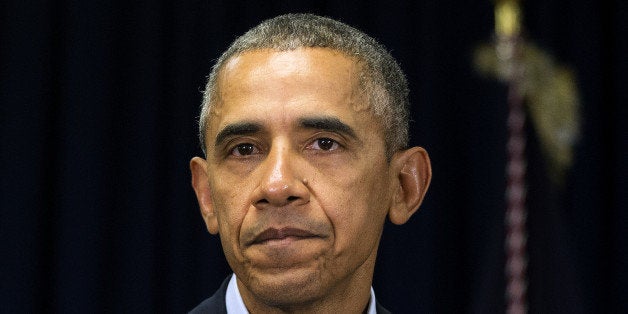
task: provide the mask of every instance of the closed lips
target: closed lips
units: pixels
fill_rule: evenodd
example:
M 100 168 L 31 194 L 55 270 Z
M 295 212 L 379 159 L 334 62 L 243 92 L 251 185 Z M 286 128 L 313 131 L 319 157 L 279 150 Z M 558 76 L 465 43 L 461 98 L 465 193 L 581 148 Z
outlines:
M 260 244 L 272 240 L 279 240 L 284 239 L 289 237 L 302 238 L 307 238 L 318 237 L 318 235 L 308 231 L 296 228 L 284 228 L 278 229 L 274 228 L 270 228 L 265 230 L 259 234 L 253 239 L 249 245 Z

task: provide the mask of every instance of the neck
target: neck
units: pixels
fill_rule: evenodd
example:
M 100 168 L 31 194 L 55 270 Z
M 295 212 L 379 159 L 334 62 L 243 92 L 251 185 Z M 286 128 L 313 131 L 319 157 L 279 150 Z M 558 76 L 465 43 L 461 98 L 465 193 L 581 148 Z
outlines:
M 370 285 L 365 288 L 358 291 L 349 289 L 340 295 L 336 295 L 332 298 L 328 298 L 301 303 L 291 303 L 275 304 L 256 299 L 248 299 L 243 295 L 243 300 L 250 314 L 265 313 L 355 313 L 366 313 L 369 305 L 370 297 Z

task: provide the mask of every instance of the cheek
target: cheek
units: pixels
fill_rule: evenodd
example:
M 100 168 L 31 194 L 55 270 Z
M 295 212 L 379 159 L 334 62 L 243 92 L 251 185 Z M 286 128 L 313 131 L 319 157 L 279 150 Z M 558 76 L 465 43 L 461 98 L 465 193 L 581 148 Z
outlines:
M 240 233 L 246 212 L 241 200 L 232 192 L 223 192 L 222 197 L 214 198 L 215 202 L 214 207 L 217 215 L 220 241 L 227 261 L 233 270 L 240 270 L 245 261 L 241 251 L 239 240 Z
M 248 200 L 242 195 L 246 195 L 242 190 L 232 188 L 225 184 L 214 184 L 212 190 L 212 196 L 214 209 L 218 220 L 219 233 L 225 249 L 227 249 L 227 243 L 229 247 L 237 244 L 239 232 L 248 206 Z
M 390 201 L 385 171 L 370 168 L 353 176 L 344 176 L 335 178 L 327 182 L 322 188 L 326 190 L 319 199 L 323 208 L 334 227 L 337 240 L 337 245 L 339 249 L 354 245 L 358 242 L 367 242 L 375 243 L 379 237 L 387 214 Z

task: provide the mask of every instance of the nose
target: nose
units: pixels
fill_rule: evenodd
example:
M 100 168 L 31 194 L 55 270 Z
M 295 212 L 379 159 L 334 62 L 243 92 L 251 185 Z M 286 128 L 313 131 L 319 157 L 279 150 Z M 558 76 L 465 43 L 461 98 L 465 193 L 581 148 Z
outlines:
M 309 203 L 309 191 L 306 179 L 302 177 L 303 170 L 300 166 L 299 155 L 286 145 L 277 144 L 273 147 L 260 166 L 260 176 L 259 183 L 252 195 L 252 203 L 256 208 L 261 210 L 271 208 L 275 208 L 287 206 L 297 206 Z

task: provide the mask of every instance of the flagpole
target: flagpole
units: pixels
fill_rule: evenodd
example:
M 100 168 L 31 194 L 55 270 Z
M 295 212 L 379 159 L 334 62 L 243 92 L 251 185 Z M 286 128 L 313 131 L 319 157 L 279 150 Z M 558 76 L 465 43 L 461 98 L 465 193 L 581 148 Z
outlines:
M 525 153 L 526 141 L 525 127 L 526 117 L 524 106 L 524 97 L 522 89 L 524 66 L 522 59 L 522 52 L 523 40 L 521 36 L 521 12 L 518 0 L 498 0 L 495 6 L 495 21 L 496 51 L 499 61 L 499 70 L 508 83 L 508 109 L 507 127 L 508 131 L 506 176 L 507 182 L 505 195 L 506 201 L 505 226 L 506 234 L 505 245 L 506 261 L 505 265 L 506 287 L 505 297 L 507 314 L 522 314 L 527 313 L 528 306 L 527 301 L 527 235 L 526 220 L 527 216 L 526 199 L 526 172 L 527 162 Z

